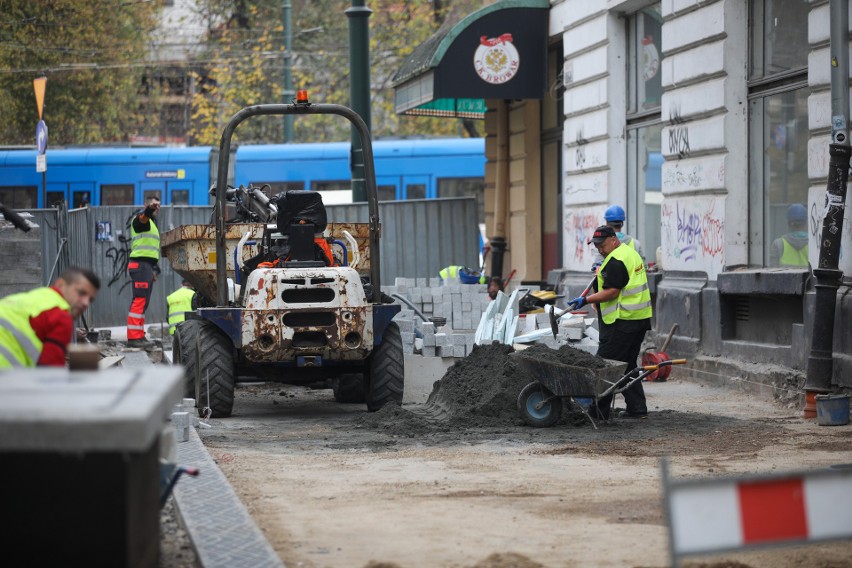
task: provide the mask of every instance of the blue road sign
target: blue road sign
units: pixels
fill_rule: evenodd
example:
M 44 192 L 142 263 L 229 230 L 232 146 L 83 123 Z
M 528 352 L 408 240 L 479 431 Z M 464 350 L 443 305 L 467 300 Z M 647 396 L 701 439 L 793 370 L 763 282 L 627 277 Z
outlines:
M 43 120 L 40 120 L 37 125 L 36 137 L 37 141 L 37 148 L 39 154 L 44 154 L 46 150 L 48 138 L 48 130 L 46 124 Z

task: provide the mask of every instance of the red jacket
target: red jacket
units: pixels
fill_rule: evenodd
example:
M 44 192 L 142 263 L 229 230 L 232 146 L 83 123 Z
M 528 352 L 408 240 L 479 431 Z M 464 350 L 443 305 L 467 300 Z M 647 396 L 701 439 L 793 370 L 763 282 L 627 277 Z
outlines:
M 31 318 L 30 323 L 36 335 L 43 342 L 43 349 L 38 361 L 37 366 L 65 366 L 67 345 L 71 342 L 73 334 L 73 319 L 68 311 L 56 307 Z M 59 291 L 55 288 L 51 287 L 58 295 Z

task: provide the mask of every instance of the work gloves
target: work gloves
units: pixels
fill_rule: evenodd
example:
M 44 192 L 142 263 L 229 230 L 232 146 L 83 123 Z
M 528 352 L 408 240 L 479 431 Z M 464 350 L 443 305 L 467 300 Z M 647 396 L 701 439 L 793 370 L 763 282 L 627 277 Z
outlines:
M 583 296 L 579 296 L 568 303 L 569 306 L 572 306 L 572 309 L 578 309 L 582 307 L 586 304 L 586 298 Z

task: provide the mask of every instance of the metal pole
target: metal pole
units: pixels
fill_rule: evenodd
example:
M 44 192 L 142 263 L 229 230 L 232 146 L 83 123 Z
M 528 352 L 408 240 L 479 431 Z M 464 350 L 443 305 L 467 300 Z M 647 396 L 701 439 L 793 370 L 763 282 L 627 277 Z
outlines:
M 495 181 L 494 221 L 493 233 L 490 239 L 491 253 L 491 277 L 499 277 L 502 286 L 504 268 L 504 256 L 507 249 L 506 232 L 506 226 L 508 218 L 509 167 L 510 154 L 509 149 L 509 117 L 510 107 L 507 101 L 501 100 L 497 107 L 497 163 Z
M 833 337 L 838 289 L 844 273 L 838 268 L 848 178 L 852 149 L 849 145 L 848 134 L 849 100 L 849 59 L 848 55 L 849 37 L 847 24 L 849 11 L 848 0 L 830 0 L 830 35 L 832 111 L 832 143 L 829 148 L 830 157 L 828 179 L 819 249 L 818 267 L 813 270 L 817 281 L 811 350 L 807 362 L 805 418 L 816 417 L 816 394 L 831 392 L 833 372 Z
M 349 19 L 350 66 L 350 106 L 363 120 L 371 131 L 370 76 L 369 45 L 369 18 L 373 11 L 365 6 L 365 0 L 352 0 L 352 6 L 344 12 Z M 362 202 L 368 200 L 365 188 L 364 159 L 360 138 L 353 126 L 351 133 L 352 148 L 351 161 L 353 202 Z
M 291 12 L 292 7 L 291 0 L 283 0 L 284 43 L 284 88 L 282 92 L 283 99 L 283 103 L 287 104 L 292 103 L 295 95 L 292 79 L 292 31 Z M 294 141 L 294 117 L 291 115 L 284 115 L 284 135 L 283 139 L 286 144 Z

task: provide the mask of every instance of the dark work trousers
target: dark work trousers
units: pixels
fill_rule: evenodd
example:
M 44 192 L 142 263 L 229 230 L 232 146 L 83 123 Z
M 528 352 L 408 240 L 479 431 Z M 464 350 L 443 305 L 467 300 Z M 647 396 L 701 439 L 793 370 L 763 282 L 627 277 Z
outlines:
M 597 356 L 627 363 L 626 374 L 637 368 L 637 361 L 648 325 L 637 321 L 626 322 L 618 321 L 610 326 L 603 326 L 599 336 L 599 345 Z M 641 381 L 637 381 L 628 389 L 622 393 L 625 399 L 627 412 L 631 414 L 646 414 L 647 410 L 644 390 Z M 598 418 L 608 419 L 614 394 L 598 400 Z
M 148 262 L 131 258 L 128 263 L 128 269 L 132 282 L 132 299 L 127 319 L 127 340 L 145 339 L 145 313 L 149 304 L 154 280 L 154 269 L 152 264 Z

